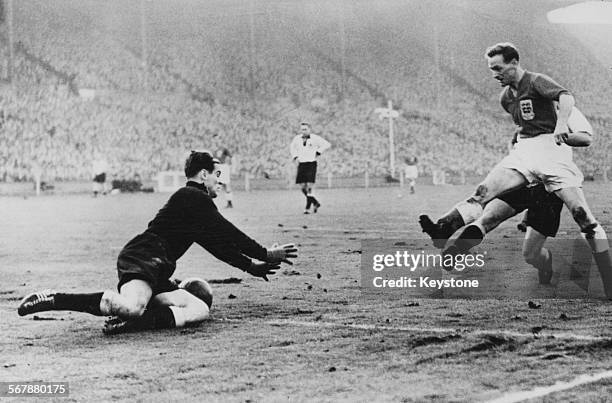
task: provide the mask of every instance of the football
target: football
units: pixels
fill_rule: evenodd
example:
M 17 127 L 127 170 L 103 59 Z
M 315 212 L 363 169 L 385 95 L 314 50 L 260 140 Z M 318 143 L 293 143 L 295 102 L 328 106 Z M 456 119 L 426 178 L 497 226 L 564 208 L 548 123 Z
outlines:
M 184 289 L 193 295 L 205 302 L 208 305 L 209 309 L 212 305 L 213 298 L 212 289 L 206 281 L 199 278 L 194 277 L 183 280 L 178 286 L 179 288 Z

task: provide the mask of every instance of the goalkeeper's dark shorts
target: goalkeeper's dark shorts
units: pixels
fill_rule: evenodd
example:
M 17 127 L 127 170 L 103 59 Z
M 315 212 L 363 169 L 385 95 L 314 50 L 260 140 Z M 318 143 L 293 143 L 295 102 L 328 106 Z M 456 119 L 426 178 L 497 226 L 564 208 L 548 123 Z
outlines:
M 555 237 L 557 233 L 560 223 L 560 216 L 564 203 L 553 193 L 548 193 L 542 184 L 530 187 L 526 187 L 512 191 L 499 197 L 499 199 L 505 202 L 519 213 L 527 208 L 527 225 L 531 227 L 540 233 L 548 237 Z
M 119 254 L 117 262 L 117 268 L 119 280 L 118 289 L 126 283 L 132 280 L 137 279 L 147 282 L 151 287 L 153 291 L 153 295 L 178 289 L 177 285 L 170 279 L 176 268 L 176 263 L 167 257 L 166 248 L 163 239 L 155 234 L 148 232 L 144 232 L 129 241 Z

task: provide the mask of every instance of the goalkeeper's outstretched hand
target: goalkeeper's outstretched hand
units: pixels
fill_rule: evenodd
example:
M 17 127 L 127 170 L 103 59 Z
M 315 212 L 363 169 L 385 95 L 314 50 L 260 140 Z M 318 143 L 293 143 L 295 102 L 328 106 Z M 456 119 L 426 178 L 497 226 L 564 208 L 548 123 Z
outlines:
M 255 277 L 259 277 L 264 279 L 266 281 L 270 281 L 266 276 L 276 274 L 276 270 L 280 269 L 280 263 L 270 263 L 266 262 L 260 263 L 255 263 L 253 262 L 249 268 L 245 271 Z
M 282 262 L 292 265 L 293 264 L 290 259 L 297 258 L 297 249 L 294 244 L 290 244 L 280 245 L 274 244 L 267 252 L 267 257 L 266 261 L 270 263 L 276 263 L 280 264 Z

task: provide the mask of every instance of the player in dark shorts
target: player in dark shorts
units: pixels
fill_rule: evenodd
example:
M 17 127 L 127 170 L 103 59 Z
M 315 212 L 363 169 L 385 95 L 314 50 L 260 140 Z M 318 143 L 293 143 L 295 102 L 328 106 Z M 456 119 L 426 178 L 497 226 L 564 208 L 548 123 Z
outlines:
M 311 132 L 311 125 L 307 122 L 300 123 L 300 134 L 295 136 L 290 145 L 290 151 L 293 161 L 298 163 L 296 179 L 296 184 L 299 184 L 302 192 L 306 198 L 306 206 L 303 214 L 310 214 L 310 207 L 313 206 L 313 212 L 316 213 L 321 206 L 321 204 L 314 193 L 317 169 L 317 158 L 332 145 L 320 136 Z
M 297 257 L 297 249 L 291 244 L 277 246 L 267 249 L 243 233 L 220 214 L 213 202 L 219 172 L 217 168 L 218 162 L 209 153 L 193 151 L 185 163 L 186 186 L 175 192 L 150 223 L 145 231 L 128 242 L 119 255 L 117 263 L 119 292 L 111 291 L 83 294 L 56 293 L 48 290 L 28 295 L 21 302 L 17 311 L 20 316 L 42 311 L 57 310 L 67 310 L 85 312 L 99 316 L 116 316 L 105 324 L 105 332 L 110 334 L 143 329 L 180 327 L 201 322 L 208 316 L 212 295 L 207 303 L 178 286 L 170 278 L 176 269 L 176 262 L 193 243 L 197 243 L 219 259 L 252 275 L 267 280 L 267 276 L 274 274 L 282 262 L 291 264 L 290 259 Z M 250 258 L 258 259 L 261 263 L 252 262 Z
M 481 243 L 485 235 L 497 227 L 503 222 L 525 210 L 526 230 L 525 239 L 523 243 L 523 255 L 526 261 L 538 270 L 540 284 L 549 284 L 552 276 L 552 254 L 548 249 L 544 248 L 544 244 L 548 237 L 555 237 L 559 228 L 561 211 L 563 207 L 563 202 L 555 194 L 547 192 L 542 184 L 530 187 L 525 187 L 502 195 L 487 204 L 480 218 L 464 228 L 460 235 L 449 245 L 445 248 L 442 254 L 461 254 L 468 253 L 471 248 Z

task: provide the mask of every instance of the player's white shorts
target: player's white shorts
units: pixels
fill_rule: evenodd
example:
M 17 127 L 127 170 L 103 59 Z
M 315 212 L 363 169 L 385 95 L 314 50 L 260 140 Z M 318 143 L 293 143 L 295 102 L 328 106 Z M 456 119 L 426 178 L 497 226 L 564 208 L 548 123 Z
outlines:
M 417 166 L 413 165 L 407 165 L 409 166 L 405 166 L 405 171 L 404 169 L 405 175 L 405 177 L 408 179 L 414 179 L 418 178 L 418 170 Z
M 513 169 L 521 173 L 531 183 L 541 181 L 549 193 L 563 188 L 576 187 L 582 187 L 583 175 L 574 162 L 572 148 L 566 144 L 556 145 L 553 134 L 542 134 L 531 138 L 519 138 L 517 143 L 510 153 L 496 167 Z
M 219 164 L 218 167 L 220 174 L 218 181 L 219 182 L 223 184 L 230 184 L 231 178 L 230 172 L 231 168 L 230 165 L 226 164 Z

